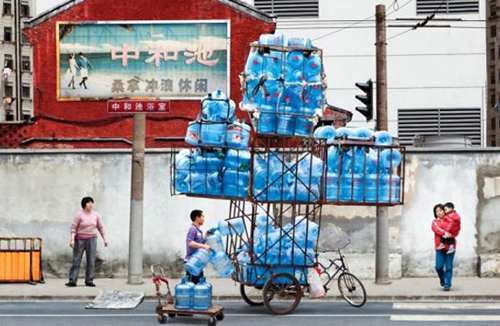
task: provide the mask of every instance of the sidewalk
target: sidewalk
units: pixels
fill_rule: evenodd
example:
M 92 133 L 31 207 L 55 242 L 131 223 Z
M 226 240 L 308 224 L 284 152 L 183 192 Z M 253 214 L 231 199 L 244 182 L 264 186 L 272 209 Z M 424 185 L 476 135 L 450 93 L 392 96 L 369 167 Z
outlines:
M 452 291 L 446 292 L 442 291 L 437 278 L 408 278 L 393 280 L 389 285 L 376 285 L 373 280 L 362 280 L 368 294 L 368 301 L 410 301 L 414 300 L 429 301 L 437 300 L 490 301 L 500 301 L 500 278 L 454 277 Z M 69 288 L 64 285 L 67 281 L 66 279 L 47 279 L 44 284 L 31 285 L 27 284 L 0 284 L 0 301 L 36 301 L 40 300 L 51 301 L 63 301 L 67 300 L 80 301 L 90 301 L 103 290 L 141 291 L 146 293 L 146 300 L 156 300 L 154 284 L 146 277 L 142 285 L 127 285 L 127 279 L 119 279 L 95 279 L 97 287 L 93 288 L 84 286 L 83 278 L 79 280 L 78 288 Z M 213 286 L 214 300 L 242 300 L 239 291 L 239 285 L 228 279 L 221 279 L 213 278 L 208 280 Z M 340 299 L 338 288 L 335 280 L 325 300 L 335 300 Z M 171 279 L 170 284 L 172 292 L 175 285 L 179 283 L 180 279 Z M 165 287 L 161 292 L 165 294 Z

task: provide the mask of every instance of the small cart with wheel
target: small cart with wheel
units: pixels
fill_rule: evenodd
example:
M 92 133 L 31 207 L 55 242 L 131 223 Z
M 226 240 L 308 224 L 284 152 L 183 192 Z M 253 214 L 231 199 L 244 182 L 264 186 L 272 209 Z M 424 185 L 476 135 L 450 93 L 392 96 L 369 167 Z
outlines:
M 175 308 L 174 303 L 174 298 L 171 292 L 168 280 L 164 273 L 164 269 L 158 265 L 152 265 L 151 269 L 153 276 L 152 280 L 155 285 L 158 304 L 156 308 L 156 312 L 158 316 L 158 322 L 161 324 L 166 324 L 168 320 L 168 317 L 173 318 L 180 316 L 192 316 L 197 315 L 209 317 L 208 326 L 215 326 L 218 321 L 222 321 L 224 318 L 224 307 L 220 306 L 212 306 L 210 309 L 202 311 L 198 310 L 180 310 Z M 167 290 L 166 294 L 162 296 L 161 289 L 161 283 L 165 283 Z

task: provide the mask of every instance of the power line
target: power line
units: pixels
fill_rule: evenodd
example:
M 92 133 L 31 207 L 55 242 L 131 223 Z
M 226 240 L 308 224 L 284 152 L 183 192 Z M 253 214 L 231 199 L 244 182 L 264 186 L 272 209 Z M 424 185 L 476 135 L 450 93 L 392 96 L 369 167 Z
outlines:
M 484 86 L 412 86 L 402 86 L 398 87 L 388 87 L 389 90 L 423 90 L 444 89 L 484 89 Z M 357 88 L 351 87 L 342 88 L 328 87 L 327 90 L 345 91 L 358 90 Z
M 486 55 L 486 53 L 484 52 L 471 52 L 469 53 L 418 53 L 410 54 L 412 53 L 406 54 L 392 54 L 386 55 L 389 57 L 411 57 L 434 56 L 457 56 L 482 55 Z M 323 55 L 323 58 L 354 58 L 361 57 L 359 58 L 366 57 L 375 57 L 375 54 L 340 54 L 338 55 Z

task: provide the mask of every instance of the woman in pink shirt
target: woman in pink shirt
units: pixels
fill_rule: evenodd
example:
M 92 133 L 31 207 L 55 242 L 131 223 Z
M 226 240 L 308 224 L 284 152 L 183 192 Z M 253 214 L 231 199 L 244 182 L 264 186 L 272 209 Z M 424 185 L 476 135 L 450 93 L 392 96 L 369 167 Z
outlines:
M 96 285 L 93 282 L 97 243 L 97 233 L 100 233 L 104 241 L 104 245 L 107 247 L 109 243 L 106 238 L 103 225 L 99 214 L 93 211 L 94 205 L 94 200 L 90 197 L 84 197 L 81 202 L 82 210 L 77 214 L 72 223 L 71 228 L 71 236 L 70 247 L 73 248 L 73 263 L 69 273 L 69 282 L 64 285 L 75 288 L 77 282 L 79 270 L 84 251 L 86 254 L 86 273 L 85 282 L 86 286 L 94 287 Z

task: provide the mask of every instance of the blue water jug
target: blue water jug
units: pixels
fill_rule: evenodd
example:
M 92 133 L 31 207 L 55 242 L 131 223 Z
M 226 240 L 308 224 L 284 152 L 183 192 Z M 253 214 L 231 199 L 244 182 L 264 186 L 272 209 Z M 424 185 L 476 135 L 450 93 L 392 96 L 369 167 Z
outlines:
M 234 123 L 227 126 L 227 146 L 232 148 L 236 148 L 243 149 L 248 148 L 248 145 L 250 137 L 250 133 L 251 127 L 245 123 L 234 122 Z
M 251 261 L 249 254 L 245 251 L 243 251 L 238 254 L 237 259 L 239 266 L 240 274 L 240 278 L 243 282 L 247 282 L 248 280 L 248 268 L 247 266 Z
M 352 138 L 354 134 L 354 130 L 350 128 L 345 127 L 342 127 L 337 129 L 336 130 L 337 133 L 336 138 Z
M 329 170 L 327 173 L 326 184 L 326 200 L 331 202 L 338 201 L 339 195 L 339 181 L 337 173 L 334 172 Z
M 213 251 L 208 251 L 204 249 L 198 249 L 191 257 L 187 263 L 186 261 L 185 267 L 186 271 L 195 276 L 198 276 L 209 262 L 213 255 Z
M 302 51 L 292 51 L 287 54 L 287 58 L 286 62 L 287 66 L 291 67 L 294 69 L 303 69 L 304 61 L 304 56 Z
M 391 203 L 400 203 L 400 177 L 396 175 L 387 174 L 379 175 L 379 189 L 380 187 L 379 196 L 379 202 L 386 203 L 390 202 Z
M 284 97 L 284 103 L 286 107 L 292 107 L 290 108 L 294 111 L 287 110 L 289 111 L 283 113 L 301 113 L 303 112 L 303 108 L 302 91 L 302 86 L 300 85 L 290 84 L 286 84 L 285 86 Z
M 245 232 L 245 226 L 242 218 L 234 218 L 236 219 L 232 219 L 223 221 L 219 221 L 218 225 L 219 231 L 222 236 L 227 236 L 231 234 L 241 234 Z
M 277 130 L 277 119 L 276 114 L 272 113 L 261 113 L 258 120 L 258 125 L 257 132 L 261 134 L 275 134 Z
M 203 145 L 215 146 L 216 147 L 221 147 L 226 145 L 226 123 L 207 122 L 201 124 L 201 140 Z
M 304 110 L 305 114 L 311 115 L 314 114 L 316 109 L 322 109 L 324 104 L 324 98 L 323 87 L 319 84 L 307 84 L 303 91 L 303 102 L 305 106 Z
M 222 186 L 223 184 L 223 192 L 224 196 L 231 197 L 245 198 L 248 196 L 249 176 L 249 171 L 236 170 L 230 169 L 226 169 L 223 173 Z
M 284 54 L 283 52 L 276 51 L 272 51 L 264 56 L 265 60 L 265 72 L 267 76 L 267 77 L 276 79 L 281 77 L 284 72 L 284 62 L 283 58 Z
M 225 277 L 229 277 L 234 271 L 234 267 L 232 263 L 228 257 L 225 252 L 217 252 L 212 258 L 211 263 L 218 275 L 223 278 Z
M 308 38 L 289 37 L 287 40 L 287 46 L 290 47 L 297 47 L 308 48 L 312 48 L 312 44 L 310 39 Z
M 377 198 L 379 197 L 379 192 L 381 195 L 381 188 L 379 187 L 380 181 L 379 176 L 376 175 L 378 174 L 367 174 L 366 177 L 366 184 L 365 188 L 366 198 L 366 202 L 371 203 L 377 202 Z
M 351 158 L 354 162 L 354 173 L 365 173 L 366 170 L 367 172 L 368 166 L 368 158 L 366 154 L 365 153 L 365 148 L 363 147 L 354 147 L 350 149 Z
M 211 286 L 205 282 L 205 278 L 201 278 L 199 283 L 194 286 L 193 291 L 193 310 L 204 311 L 210 309 L 212 305 L 212 299 Z
M 385 149 L 381 151 L 380 156 L 380 164 L 381 168 L 388 170 L 389 169 L 395 169 L 400 165 L 401 161 L 401 155 L 398 149 Z
M 193 168 L 198 171 L 210 171 L 214 172 L 222 168 L 224 154 L 220 150 L 201 152 L 195 150 L 199 149 L 195 149 L 193 152 L 198 153 L 193 155 L 191 167 L 191 171 Z
M 249 110 L 254 110 L 259 108 L 262 102 L 263 98 L 262 88 L 259 83 L 259 79 L 247 78 L 244 84 L 243 100 L 243 104 L 242 109 Z
M 220 89 L 213 92 L 203 99 L 202 100 L 202 116 L 204 120 L 213 122 L 230 121 L 234 120 L 235 107 L 235 103 L 231 100 Z
M 201 136 L 200 134 L 200 130 L 201 126 L 199 122 L 193 121 L 195 122 L 190 122 L 187 129 L 185 138 L 185 142 L 191 145 L 198 146 L 200 143 Z
M 249 169 L 250 165 L 251 154 L 248 150 L 244 150 L 228 149 L 227 153 L 224 160 L 224 165 L 227 169 L 240 170 L 245 171 Z
M 294 131 L 295 136 L 309 137 L 311 135 L 313 124 L 312 120 L 306 117 L 302 116 L 298 116 L 297 115 L 296 120 L 295 133 Z
M 385 131 L 378 131 L 376 132 L 375 133 L 375 145 L 392 145 L 392 136 L 389 132 Z
M 305 72 L 307 82 L 321 82 L 321 77 L 322 65 L 320 57 L 316 55 L 311 55 L 307 61 L 306 63 Z
M 266 229 L 268 230 L 267 232 L 269 233 L 274 231 L 274 221 L 269 217 L 264 215 L 260 215 L 257 219 L 257 228 L 264 234 L 266 233 Z
M 193 308 L 194 283 L 188 281 L 186 277 L 182 278 L 182 279 L 180 284 L 176 285 L 174 290 L 175 294 L 175 309 L 184 310 L 189 310 Z
M 305 76 L 302 70 L 290 66 L 286 66 L 284 75 L 284 79 L 285 83 L 301 83 L 305 80 Z
M 364 176 L 361 174 L 352 174 L 348 173 L 341 176 L 341 180 L 340 199 L 341 201 L 350 202 L 363 202 L 364 194 Z
M 372 138 L 374 135 L 373 131 L 370 130 L 366 128 L 361 128 L 363 127 L 359 128 L 358 128 L 353 131 L 353 137 L 356 138 L 364 140 L 368 140 Z
M 318 139 L 326 139 L 326 143 L 328 144 L 332 144 L 335 140 L 336 135 L 336 131 L 334 127 L 332 126 L 322 126 L 318 128 L 317 128 L 314 133 L 314 137 Z
M 284 36 L 281 34 L 261 34 L 259 38 L 259 42 L 257 42 L 261 45 L 266 45 L 283 46 L 284 44 Z
M 264 59 L 262 55 L 257 51 L 254 51 L 249 54 L 246 64 L 245 71 L 246 74 L 252 77 L 257 78 L 262 74 L 264 73 Z
M 315 253 L 313 249 L 309 249 L 305 250 L 303 247 L 293 246 L 292 249 L 288 250 L 293 260 L 293 265 L 298 266 L 309 266 L 314 264 L 315 258 Z M 292 254 L 293 251 L 293 256 Z
M 295 116 L 289 115 L 278 115 L 277 132 L 279 135 L 290 136 L 294 134 L 295 124 Z
M 215 232 L 211 234 L 209 234 L 206 238 L 206 244 L 210 246 L 213 251 L 218 252 L 225 251 L 222 237 L 218 231 Z
M 284 87 L 282 81 L 276 80 L 266 80 L 262 88 L 261 92 L 263 93 L 263 97 L 261 101 L 261 106 L 271 107 L 262 109 L 260 111 L 277 112 L 278 104 L 283 102 Z
M 189 172 L 185 170 L 176 170 L 174 176 L 174 180 L 172 180 L 175 186 L 175 188 L 176 192 L 181 193 L 188 193 L 189 191 L 189 185 L 187 181 L 188 179 Z

